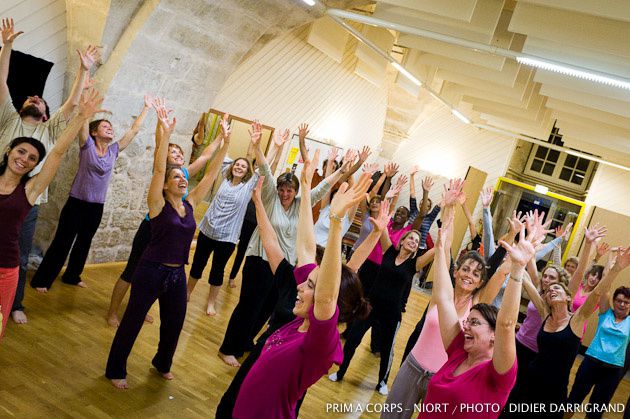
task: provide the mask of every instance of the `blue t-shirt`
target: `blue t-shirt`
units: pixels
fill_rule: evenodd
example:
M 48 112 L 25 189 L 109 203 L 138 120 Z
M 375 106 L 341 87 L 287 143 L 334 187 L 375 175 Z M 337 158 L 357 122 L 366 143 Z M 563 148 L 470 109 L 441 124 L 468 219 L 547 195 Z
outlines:
M 599 321 L 596 333 L 585 355 L 587 355 L 609 364 L 621 367 L 624 366 L 626 350 L 630 337 L 630 315 L 619 323 L 615 322 L 615 316 L 612 308 L 599 315 Z

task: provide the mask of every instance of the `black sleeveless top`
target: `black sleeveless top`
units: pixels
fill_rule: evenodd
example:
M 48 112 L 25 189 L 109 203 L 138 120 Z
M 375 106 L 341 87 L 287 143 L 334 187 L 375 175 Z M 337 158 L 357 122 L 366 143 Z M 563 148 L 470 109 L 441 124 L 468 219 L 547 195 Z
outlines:
M 565 328 L 556 332 L 546 332 L 544 328 L 549 315 L 545 320 L 537 336 L 538 354 L 529 365 L 526 391 L 532 394 L 532 401 L 562 403 L 566 401 L 568 388 L 569 375 L 578 352 L 581 338 L 575 335 L 571 329 L 570 320 Z

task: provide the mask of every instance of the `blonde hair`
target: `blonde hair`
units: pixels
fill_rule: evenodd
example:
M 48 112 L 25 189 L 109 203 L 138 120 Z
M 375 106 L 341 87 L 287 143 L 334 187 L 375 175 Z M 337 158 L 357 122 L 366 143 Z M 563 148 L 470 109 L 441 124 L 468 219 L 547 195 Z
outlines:
M 422 235 L 421 237 L 421 233 L 417 230 L 413 229 L 407 232 L 401 237 L 396 246 L 396 250 L 400 252 L 401 247 L 401 243 L 410 235 L 415 233 L 418 237 L 420 242 Z M 413 258 L 416 256 L 417 250 L 410 256 Z

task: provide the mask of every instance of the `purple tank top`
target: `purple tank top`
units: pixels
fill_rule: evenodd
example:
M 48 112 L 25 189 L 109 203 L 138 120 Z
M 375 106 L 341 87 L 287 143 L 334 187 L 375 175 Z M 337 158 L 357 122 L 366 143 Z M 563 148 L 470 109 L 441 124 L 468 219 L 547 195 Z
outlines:
M 85 144 L 80 148 L 79 161 L 79 168 L 77 172 L 71 189 L 70 196 L 87 202 L 96 203 L 105 203 L 107 191 L 112 172 L 119 152 L 119 144 L 116 142 L 109 146 L 105 155 L 101 157 L 97 153 L 95 141 L 90 135 Z
M 0 229 L 0 268 L 13 268 L 18 267 L 20 263 L 19 246 L 19 238 L 22 225 L 32 206 L 28 201 L 25 191 L 25 182 L 20 182 L 11 194 L 5 195 L 0 194 L 0 218 L 2 225 Z
M 531 301 L 528 303 L 526 317 L 523 322 L 522 325 L 516 335 L 516 339 L 522 344 L 538 354 L 538 349 L 537 336 L 542 326 L 542 319 L 539 314 L 533 303 Z
M 186 215 L 182 218 L 167 200 L 159 215 L 150 219 L 151 229 L 151 239 L 143 254 L 142 258 L 146 260 L 159 263 L 176 264 L 187 264 L 190 250 L 190 246 L 196 229 L 196 224 L 191 204 L 186 199 L 183 203 L 186 210 Z

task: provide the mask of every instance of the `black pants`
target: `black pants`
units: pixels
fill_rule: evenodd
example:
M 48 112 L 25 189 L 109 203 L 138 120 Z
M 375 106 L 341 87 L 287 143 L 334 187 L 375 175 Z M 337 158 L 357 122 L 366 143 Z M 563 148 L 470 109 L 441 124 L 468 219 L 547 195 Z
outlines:
M 120 278 L 126 282 L 131 283 L 135 271 L 141 259 L 142 254 L 149 243 L 151 239 L 151 234 L 150 221 L 145 217 L 142 221 L 134 237 L 131 250 L 126 267 L 120 277 Z
M 235 243 L 219 241 L 212 239 L 199 232 L 196 247 L 190 272 L 190 277 L 199 281 L 207 264 L 210 255 L 214 252 L 211 269 L 208 280 L 209 285 L 220 286 L 223 284 L 224 272 L 225 267 L 235 247 Z
M 342 379 L 346 372 L 352 358 L 363 337 L 369 328 L 371 328 L 377 320 L 381 326 L 381 332 L 379 337 L 378 348 L 381 355 L 378 382 L 386 384 L 389 374 L 393 357 L 393 348 L 395 339 L 400 323 L 400 313 L 388 313 L 385 311 L 381 311 L 378 307 L 374 307 L 367 319 L 353 322 L 346 334 L 347 338 L 343 348 L 344 356 L 343 361 L 337 373 L 338 379 Z
M 380 269 L 380 265 L 368 259 L 362 265 L 358 272 L 359 277 L 364 291 L 364 295 L 369 299 L 371 289 L 378 274 Z M 377 318 L 371 327 L 370 344 L 370 349 L 372 353 L 380 352 L 379 347 L 379 342 L 381 334 L 381 326 Z M 346 332 L 342 335 L 347 338 Z
M 223 354 L 239 357 L 252 348 L 254 338 L 262 328 L 269 318 L 277 302 L 278 294 L 274 282 L 274 277 L 268 262 L 257 256 L 248 256 L 243 267 L 243 281 L 239 301 L 233 312 L 229 321 L 223 342 L 219 350 Z
M 238 274 L 246 252 L 250 239 L 254 231 L 258 224 L 248 221 L 246 218 L 243 223 L 241 231 L 237 248 L 237 252 L 235 258 L 229 278 L 234 280 Z
M 236 400 L 243 382 L 249 372 L 262 353 L 267 338 L 276 330 L 270 328 L 260 336 L 255 346 L 240 367 L 226 391 L 222 397 L 217 407 L 216 414 L 216 419 L 231 419 Z M 295 416 L 297 418 L 306 393 L 303 397 L 297 402 Z
M 11 311 L 24 311 L 23 301 L 26 282 L 28 263 L 32 245 L 39 209 L 39 205 L 34 205 L 27 215 L 23 223 L 19 238 L 20 264 L 18 282 L 15 296 Z
M 594 387 L 593 391 L 589 399 L 590 404 L 602 407 L 610 402 L 623 375 L 623 367 L 616 367 L 602 362 L 596 359 L 586 355 L 580 365 L 576 374 L 574 383 L 569 396 L 569 403 L 581 404 L 590 391 Z M 587 418 L 601 418 L 603 413 L 599 412 L 591 412 L 586 415 Z
M 512 404 L 522 403 L 526 402 L 526 393 L 531 390 L 527 388 L 527 378 L 526 380 L 529 365 L 538 354 L 517 340 L 516 341 L 516 353 L 518 366 L 517 371 L 517 376 L 515 384 L 511 391 L 505 406 Z M 500 415 L 501 418 L 528 417 L 532 413 L 525 413 L 509 412 L 506 408 Z
M 157 352 L 152 363 L 160 373 L 166 373 L 170 371 L 179 336 L 185 319 L 187 292 L 186 276 L 183 266 L 177 267 L 169 267 L 158 263 L 142 260 L 136 270 L 132 283 L 129 302 L 111 346 L 106 369 L 106 377 L 110 379 L 123 379 L 127 376 L 126 366 L 128 357 L 144 322 L 145 317 L 153 303 L 158 299 L 160 308 L 160 337 Z
M 100 203 L 92 203 L 70 197 L 61 211 L 59 222 L 54 238 L 44 257 L 42 262 L 31 281 L 31 286 L 39 288 L 50 288 L 52 284 L 60 272 L 69 252 L 70 256 L 66 270 L 62 278 L 63 282 L 76 285 L 81 281 L 80 276 L 83 270 L 90 248 L 92 239 L 101 221 L 104 205 Z

